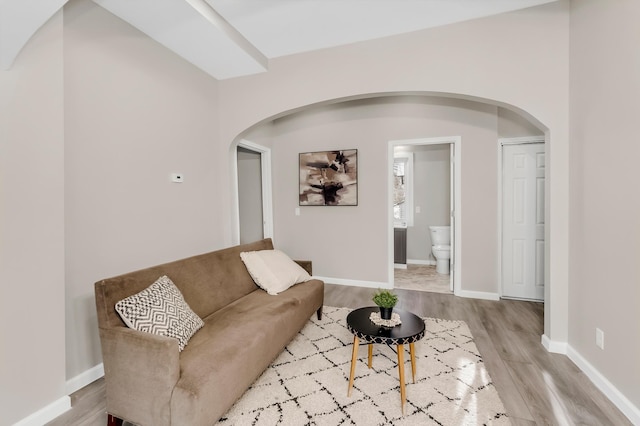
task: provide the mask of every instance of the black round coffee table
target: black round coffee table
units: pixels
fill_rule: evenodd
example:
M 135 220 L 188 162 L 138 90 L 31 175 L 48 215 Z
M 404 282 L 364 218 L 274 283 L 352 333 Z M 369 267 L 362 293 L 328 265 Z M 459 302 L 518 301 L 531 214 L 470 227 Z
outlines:
M 379 312 L 379 308 L 375 306 L 356 309 L 347 315 L 347 327 L 354 335 L 350 376 L 348 388 L 348 396 L 350 396 L 353 384 L 359 344 L 360 342 L 368 344 L 368 368 L 372 367 L 373 344 L 385 344 L 389 346 L 397 345 L 397 352 L 401 397 L 401 407 L 403 415 L 406 399 L 404 369 L 404 345 L 409 344 L 411 360 L 413 384 L 415 381 L 415 373 L 416 369 L 414 343 L 423 338 L 425 333 L 425 323 L 421 318 L 410 312 L 394 308 L 393 312 L 399 314 L 402 323 L 394 327 L 378 326 L 369 319 L 372 312 Z

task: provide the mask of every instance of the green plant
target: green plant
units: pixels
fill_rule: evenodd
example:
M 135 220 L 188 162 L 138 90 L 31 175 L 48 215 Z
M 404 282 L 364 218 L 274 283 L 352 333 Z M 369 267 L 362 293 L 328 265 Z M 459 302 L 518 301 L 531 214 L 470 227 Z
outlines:
M 377 306 L 384 308 L 393 308 L 396 304 L 398 300 L 397 295 L 392 292 L 388 290 L 383 290 L 381 289 L 375 292 L 372 299 Z

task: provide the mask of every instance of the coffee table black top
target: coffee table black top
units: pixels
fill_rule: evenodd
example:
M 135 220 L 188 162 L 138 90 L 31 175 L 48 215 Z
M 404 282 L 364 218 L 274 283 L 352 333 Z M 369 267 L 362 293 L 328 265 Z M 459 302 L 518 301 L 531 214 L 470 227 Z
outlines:
M 408 344 L 417 342 L 424 337 L 425 331 L 425 323 L 421 318 L 410 312 L 395 308 L 394 307 L 393 312 L 399 314 L 402 323 L 394 327 L 378 326 L 369 319 L 372 312 L 379 312 L 379 308 L 375 306 L 356 309 L 347 315 L 347 328 L 357 337 L 365 343 L 381 343 L 391 345 Z

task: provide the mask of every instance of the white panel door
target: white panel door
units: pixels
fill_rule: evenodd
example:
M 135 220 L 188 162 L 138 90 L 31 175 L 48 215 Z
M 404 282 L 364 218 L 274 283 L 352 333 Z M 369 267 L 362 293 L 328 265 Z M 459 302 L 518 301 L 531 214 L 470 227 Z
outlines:
M 503 145 L 502 217 L 502 297 L 536 300 L 544 300 L 544 221 L 545 155 L 543 143 L 529 144 Z

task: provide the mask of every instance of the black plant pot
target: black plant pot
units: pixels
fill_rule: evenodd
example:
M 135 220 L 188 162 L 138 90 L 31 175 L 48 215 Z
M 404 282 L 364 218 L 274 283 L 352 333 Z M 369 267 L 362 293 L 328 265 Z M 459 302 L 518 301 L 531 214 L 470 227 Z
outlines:
M 380 315 L 381 319 L 390 320 L 392 316 L 393 308 L 394 307 L 389 308 L 379 307 L 380 311 Z

